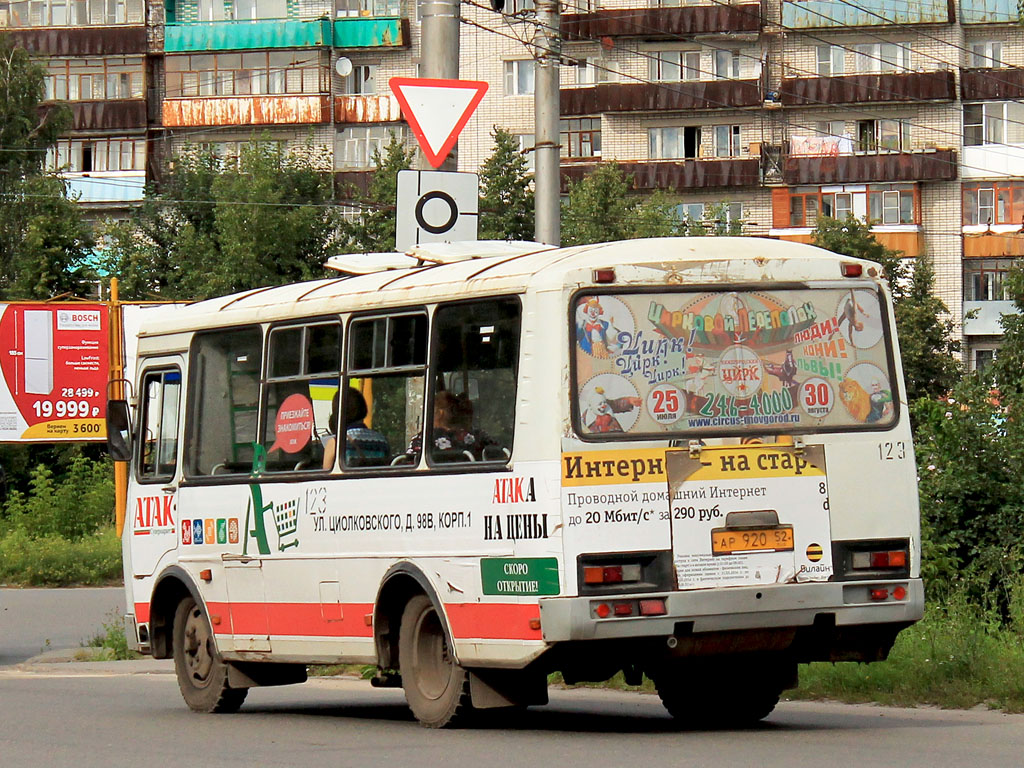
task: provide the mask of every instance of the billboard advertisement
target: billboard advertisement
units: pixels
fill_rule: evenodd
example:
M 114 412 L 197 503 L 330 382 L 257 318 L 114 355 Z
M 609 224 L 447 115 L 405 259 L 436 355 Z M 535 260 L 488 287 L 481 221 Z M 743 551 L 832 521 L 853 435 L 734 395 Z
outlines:
M 105 410 L 109 372 L 109 320 L 107 304 L 83 303 L 0 304 L 0 365 L 3 375 L 0 385 L 0 442 L 21 442 L 100 441 L 106 439 Z

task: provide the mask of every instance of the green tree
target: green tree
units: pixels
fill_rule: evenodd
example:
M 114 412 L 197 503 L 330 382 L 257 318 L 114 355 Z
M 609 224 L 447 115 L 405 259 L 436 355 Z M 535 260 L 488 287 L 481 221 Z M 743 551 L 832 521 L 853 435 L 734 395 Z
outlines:
M 678 233 L 679 225 L 674 213 L 674 205 L 659 193 L 646 197 L 630 193 L 630 183 L 617 162 L 600 164 L 584 178 L 570 185 L 567 203 L 562 207 L 562 245 L 573 245 L 648 237 L 669 236 Z
M 1003 330 L 1002 342 L 990 372 L 995 384 L 1003 395 L 1024 395 L 1024 267 L 1017 261 L 1010 271 L 1005 284 L 1005 289 L 1014 306 L 1014 312 L 1002 316 L 1001 323 Z
M 373 160 L 376 167 L 365 200 L 366 208 L 359 222 L 354 225 L 346 249 L 350 252 L 386 252 L 395 251 L 396 224 L 397 176 L 399 171 L 409 169 L 415 154 L 415 150 L 407 150 L 393 132 L 383 151 L 374 150 Z
M 480 168 L 480 183 L 481 187 L 479 239 L 510 240 L 532 240 L 534 236 L 534 195 L 531 189 L 527 162 L 519 150 L 515 136 L 502 128 L 495 127 L 492 136 L 494 140 L 494 150 Z
M 128 298 L 196 299 L 323 276 L 323 264 L 337 249 L 343 224 L 334 204 L 329 162 L 313 144 L 288 150 L 276 142 L 255 140 L 244 146 L 237 162 L 225 162 L 208 150 L 187 147 L 169 168 L 161 190 L 149 189 L 145 203 L 125 222 L 111 225 L 106 232 L 106 270 L 120 280 L 123 295 Z
M 43 299 L 59 294 L 84 290 L 80 282 L 83 265 L 93 246 L 92 232 L 82 219 L 78 206 L 68 199 L 66 183 L 57 176 L 44 170 L 46 154 L 70 123 L 70 112 L 66 106 L 43 106 L 45 70 L 30 58 L 26 49 L 15 47 L 6 35 L 0 35 L 0 297 L 15 299 Z

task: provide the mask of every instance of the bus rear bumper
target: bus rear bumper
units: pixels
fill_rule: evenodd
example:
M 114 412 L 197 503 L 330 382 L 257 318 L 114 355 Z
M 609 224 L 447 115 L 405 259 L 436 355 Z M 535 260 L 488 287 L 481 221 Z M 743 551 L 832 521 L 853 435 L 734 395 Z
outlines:
M 677 635 L 682 622 L 687 634 L 808 627 L 824 621 L 837 627 L 849 627 L 884 624 L 910 624 L 922 618 L 924 607 L 923 582 L 919 579 L 802 583 L 630 595 L 540 598 L 541 623 L 544 640 L 550 643 L 584 640 L 608 640 Z M 666 615 L 636 616 L 640 599 L 664 599 Z M 615 616 L 614 606 L 628 602 L 634 604 L 633 615 Z M 596 609 L 602 602 L 613 610 L 607 618 L 599 618 Z M 905 591 L 904 599 L 894 599 L 900 587 Z M 881 590 L 886 590 L 886 598 L 880 598 Z

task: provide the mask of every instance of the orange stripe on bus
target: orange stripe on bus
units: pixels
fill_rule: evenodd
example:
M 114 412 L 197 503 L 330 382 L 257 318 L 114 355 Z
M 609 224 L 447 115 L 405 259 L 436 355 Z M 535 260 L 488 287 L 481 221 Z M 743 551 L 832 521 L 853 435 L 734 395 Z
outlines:
M 209 602 L 207 607 L 209 614 L 221 616 L 222 622 L 214 628 L 216 634 L 263 635 L 313 637 L 373 637 L 372 628 L 365 624 L 364 616 L 373 612 L 373 604 L 342 604 L 339 619 L 337 605 L 322 605 L 317 603 L 239 603 Z M 457 639 L 496 639 L 541 640 L 542 632 L 530 628 L 530 619 L 539 619 L 539 606 L 535 604 L 496 603 L 492 604 L 452 603 L 445 606 L 452 633 Z M 137 623 L 149 622 L 150 608 L 148 603 L 136 603 L 135 610 Z

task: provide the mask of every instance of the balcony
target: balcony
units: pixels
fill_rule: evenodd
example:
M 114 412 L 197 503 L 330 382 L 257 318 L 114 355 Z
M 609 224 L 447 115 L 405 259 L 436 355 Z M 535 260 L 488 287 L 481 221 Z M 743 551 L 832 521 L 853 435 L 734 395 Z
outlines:
M 32 28 L 10 29 L 5 32 L 15 45 L 22 47 L 32 53 L 53 56 L 88 56 L 144 54 L 148 51 L 146 27 L 142 24 L 127 26 L 64 28 Z
M 1024 175 L 1024 146 L 1017 146 L 1006 144 L 985 144 L 987 145 L 969 146 L 963 147 L 963 163 L 962 174 L 964 179 L 1018 177 Z
M 143 99 L 70 102 L 72 114 L 72 130 L 82 131 L 120 129 L 143 129 L 147 127 L 147 102 Z
M 988 231 L 974 232 L 964 232 L 963 241 L 963 253 L 965 260 L 977 258 L 1017 258 L 1024 257 L 1024 235 L 1017 226 L 997 225 Z
M 1020 99 L 1024 98 L 1024 70 L 1017 68 L 966 68 L 961 70 L 961 91 L 963 100 L 985 100 L 992 99 L 1005 100 Z
M 1016 314 L 1015 306 L 1013 301 L 963 301 L 963 330 L 965 335 L 1003 335 L 1003 330 L 1000 319 L 1003 314 Z M 969 317 L 967 313 L 973 313 L 975 317 Z
M 335 97 L 334 102 L 334 119 L 336 123 L 372 123 L 397 122 L 401 120 L 401 111 L 397 99 L 391 95 L 351 95 Z
M 976 24 L 1010 23 L 1019 24 L 1019 13 L 1017 0 L 960 0 L 961 23 L 965 25 Z
M 672 39 L 682 35 L 691 35 L 730 32 L 758 32 L 761 27 L 761 12 L 759 3 L 733 5 L 712 5 L 659 8 L 646 7 L 611 9 L 582 14 L 564 14 L 561 18 L 561 27 L 565 40 L 591 40 L 602 37 L 638 37 L 648 39 Z
M 780 102 L 786 106 L 815 106 L 823 104 L 835 104 L 893 102 L 929 100 L 952 100 L 956 99 L 955 76 L 951 70 L 914 73 L 859 74 L 844 76 L 783 79 L 780 91 Z
M 352 17 L 333 20 L 321 19 L 304 21 L 283 19 L 244 21 L 222 21 L 187 24 L 168 24 L 165 29 L 165 52 L 179 52 L 249 50 L 284 48 L 312 48 L 328 46 L 350 49 L 360 48 L 407 47 L 409 41 L 408 20 L 397 17 Z
M 637 112 L 693 110 L 761 106 L 763 99 L 760 80 L 724 80 L 662 83 L 604 83 L 591 86 L 560 89 L 560 108 L 562 116 L 593 115 L 615 112 Z
M 784 158 L 782 172 L 783 181 L 790 185 L 812 185 L 869 182 L 901 182 L 953 180 L 957 179 L 957 152 L 950 149 L 941 149 L 916 152 L 893 152 L 826 155 L 788 156 Z
M 848 4 L 831 0 L 785 0 L 782 4 L 782 24 L 784 28 L 801 29 L 917 24 L 954 23 L 953 2 L 946 0 L 861 0 L 855 4 Z
M 904 257 L 916 257 L 926 252 L 924 234 L 915 226 L 904 231 L 885 231 L 893 228 L 879 227 L 872 228 L 871 233 L 877 242 L 890 249 L 901 252 Z M 769 235 L 781 240 L 809 244 L 813 244 L 813 234 L 805 228 L 789 228 L 781 229 L 771 228 Z
M 78 174 L 63 174 L 68 186 L 68 196 L 81 204 L 99 204 L 139 202 L 144 199 L 145 173 L 141 171 L 134 172 L 121 172 Z
M 759 160 L 755 159 L 728 158 L 711 160 L 659 160 L 618 163 L 627 179 L 632 179 L 633 190 L 660 190 L 685 191 L 702 188 L 743 187 L 760 184 Z M 567 191 L 569 182 L 579 181 L 596 167 L 592 164 L 574 164 L 561 166 L 561 185 L 563 193 Z
M 176 99 L 166 99 L 162 106 L 163 126 L 168 127 L 194 127 L 240 125 L 287 125 L 328 123 L 331 118 L 331 108 L 330 97 L 326 95 L 272 95 Z

